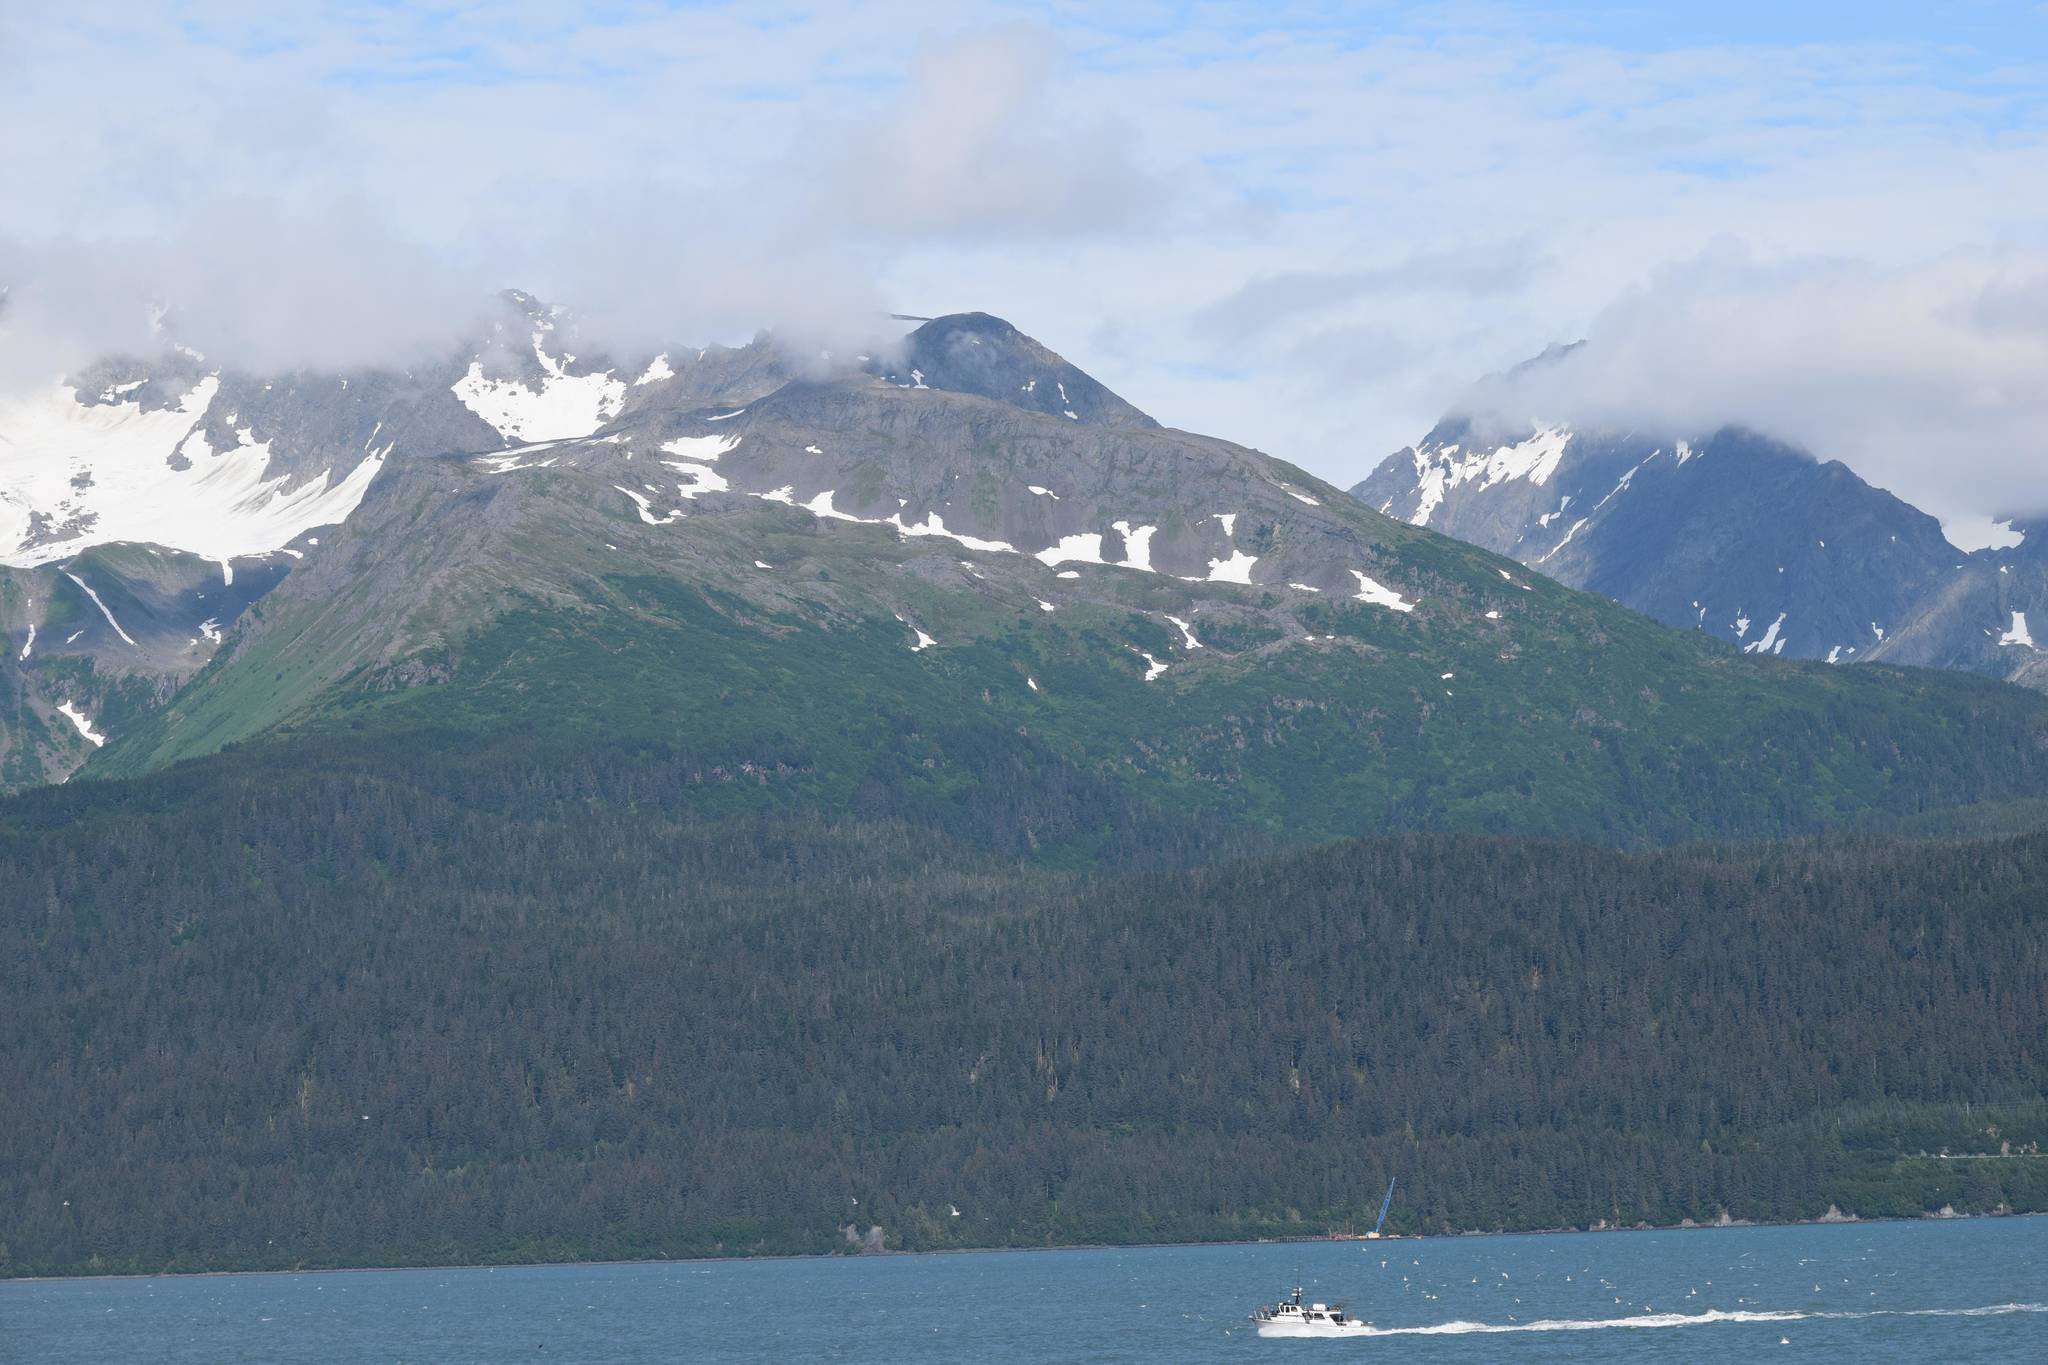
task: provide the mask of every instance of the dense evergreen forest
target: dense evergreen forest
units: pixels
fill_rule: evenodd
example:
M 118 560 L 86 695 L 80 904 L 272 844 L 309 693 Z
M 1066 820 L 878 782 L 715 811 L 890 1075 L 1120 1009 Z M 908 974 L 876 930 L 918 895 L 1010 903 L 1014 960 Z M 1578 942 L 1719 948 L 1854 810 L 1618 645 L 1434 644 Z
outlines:
M 1476 835 L 1401 835 L 1294 851 L 1229 843 L 1066 783 L 1061 810 L 1110 870 L 1079 873 L 1027 862 L 991 831 L 1033 825 L 996 805 L 910 823 L 881 798 L 838 819 L 798 811 L 717 813 L 689 759 L 659 752 L 377 751 L 369 744 L 191 763 L 145 783 L 82 783 L 0 804 L 0 1103 L 0 1266 L 12 1274 L 844 1250 L 875 1227 L 889 1249 L 1309 1234 L 1369 1221 L 1389 1174 L 1403 1177 L 1392 1225 L 1404 1232 L 1613 1224 L 2048 1208 L 2048 835 L 1916 841 L 1867 838 L 1639 853 Z

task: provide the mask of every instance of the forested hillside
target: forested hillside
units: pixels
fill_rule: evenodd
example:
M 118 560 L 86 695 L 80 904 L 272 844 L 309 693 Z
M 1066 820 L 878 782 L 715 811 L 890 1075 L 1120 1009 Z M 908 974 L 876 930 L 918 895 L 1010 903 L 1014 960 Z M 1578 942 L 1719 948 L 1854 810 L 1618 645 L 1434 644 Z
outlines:
M 951 835 L 886 816 L 703 815 L 700 774 L 673 754 L 591 752 L 578 761 L 423 751 L 412 764 L 314 750 L 189 764 L 148 783 L 89 783 L 0 806 L 0 972 L 11 1024 L 0 1042 L 0 1264 L 15 1273 L 830 1250 L 873 1227 L 900 1248 L 1309 1233 L 1369 1218 L 1388 1175 L 1404 1179 L 1392 1224 L 1405 1231 L 1857 1214 L 2048 1207 L 2048 1018 L 2048 835 L 1967 842 L 1849 841 L 1633 854 L 1471 835 L 1389 837 L 1177 867 L 1207 852 L 1111 802 L 1092 808 L 1114 875 L 1084 879 L 1015 863 L 966 814 Z

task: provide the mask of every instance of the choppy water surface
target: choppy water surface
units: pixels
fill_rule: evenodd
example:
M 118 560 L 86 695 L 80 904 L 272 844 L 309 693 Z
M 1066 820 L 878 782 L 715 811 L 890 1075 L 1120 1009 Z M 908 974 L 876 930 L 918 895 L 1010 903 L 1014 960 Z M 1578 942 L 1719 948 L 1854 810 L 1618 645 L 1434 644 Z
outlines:
M 1695 1361 L 1730 1352 L 1809 1361 L 2048 1361 L 2048 1218 L 1935 1223 L 810 1260 L 0 1283 L 0 1359 L 66 1363 L 135 1360 L 191 1362 L 874 1361 L 1660 1360 Z M 1382 1334 L 1346 1341 L 1259 1341 L 1243 1315 L 1286 1291 L 1298 1271 L 1312 1298 L 1346 1301 Z

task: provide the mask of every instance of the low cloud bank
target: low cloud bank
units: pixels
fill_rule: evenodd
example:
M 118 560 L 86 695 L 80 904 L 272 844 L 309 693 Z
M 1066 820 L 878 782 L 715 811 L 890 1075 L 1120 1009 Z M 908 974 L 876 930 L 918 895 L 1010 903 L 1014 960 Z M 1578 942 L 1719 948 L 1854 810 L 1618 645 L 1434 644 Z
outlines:
M 1481 384 L 1462 405 L 1474 414 L 1504 421 L 1561 420 L 1580 428 L 1643 429 L 1693 437 L 1724 425 L 1743 425 L 1848 464 L 1862 476 L 1962 529 L 1968 518 L 2048 512 L 2048 251 L 1960 252 L 1897 269 L 1833 259 L 1766 260 L 1734 242 L 1722 242 L 1695 259 L 1667 265 L 1598 313 L 1583 344 L 1567 355 Z
M 151 354 L 173 339 L 219 364 L 255 370 L 393 368 L 441 357 L 487 328 L 498 290 L 515 287 L 573 310 L 583 344 L 623 355 L 774 331 L 799 350 L 847 352 L 901 333 L 886 315 L 932 301 L 889 296 L 888 267 L 903 255 L 965 243 L 1072 241 L 1136 227 L 1158 199 L 1114 117 L 1070 116 L 1058 97 L 1068 58 L 1046 30 L 1021 24 L 966 31 L 912 46 L 906 62 L 841 77 L 864 94 L 852 103 L 773 89 L 792 75 L 774 44 L 703 14 L 651 26 L 645 42 L 668 45 L 642 88 L 564 77 L 460 69 L 419 85 L 361 80 L 352 47 L 324 53 L 316 43 L 248 56 L 161 31 L 159 56 L 144 57 L 57 22 L 24 28 L 15 45 L 15 88 L 0 90 L 0 118 L 20 134 L 0 141 L 0 177 L 34 191 L 0 207 L 0 385 L 38 384 L 108 354 Z M 675 87 L 674 74 L 713 62 L 727 55 L 722 99 Z M 60 78 L 93 67 L 105 78 L 125 62 L 118 78 L 134 95 L 110 106 L 96 86 Z M 631 35 L 600 24 L 610 61 L 626 62 Z M 207 75 L 174 90 L 162 84 L 182 59 Z M 100 147 L 121 173 L 105 171 L 70 146 Z M 153 122 L 123 112 L 156 101 L 164 110 Z

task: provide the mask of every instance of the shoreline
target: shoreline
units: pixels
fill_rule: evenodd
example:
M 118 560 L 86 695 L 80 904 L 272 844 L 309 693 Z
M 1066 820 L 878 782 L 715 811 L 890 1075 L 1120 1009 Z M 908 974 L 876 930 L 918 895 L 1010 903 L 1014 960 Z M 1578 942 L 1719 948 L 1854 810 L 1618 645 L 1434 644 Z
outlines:
M 617 1267 L 912 1258 L 942 1256 L 1284 1245 L 1360 1245 L 1488 1238 L 1676 1232 L 1708 1232 L 1803 1227 L 1848 1227 L 1897 1224 L 1941 1224 L 1972 1221 L 2048 1217 L 2048 1210 L 2038 1211 L 1863 1218 L 1855 1217 L 1637 1225 L 1596 1228 L 1563 1227 L 1514 1230 L 1474 1230 L 1429 1234 L 1403 1234 L 1380 1238 L 1319 1236 L 1128 1243 L 1071 1243 L 1043 1246 L 954 1247 L 875 1253 L 805 1253 L 505 1262 L 459 1262 L 235 1270 L 102 1272 L 0 1278 L 0 1290 L 11 1284 L 53 1284 L 85 1282 L 331 1274 L 366 1274 L 545 1269 L 576 1267 Z

